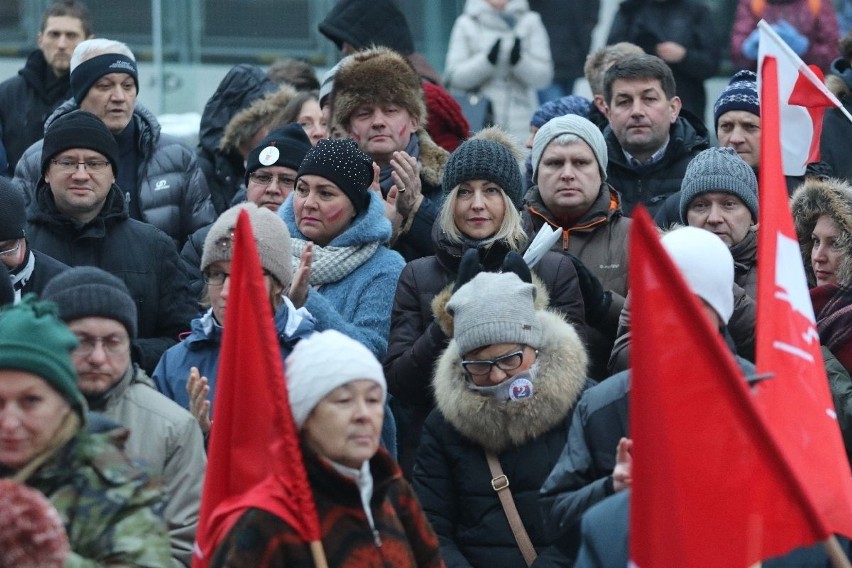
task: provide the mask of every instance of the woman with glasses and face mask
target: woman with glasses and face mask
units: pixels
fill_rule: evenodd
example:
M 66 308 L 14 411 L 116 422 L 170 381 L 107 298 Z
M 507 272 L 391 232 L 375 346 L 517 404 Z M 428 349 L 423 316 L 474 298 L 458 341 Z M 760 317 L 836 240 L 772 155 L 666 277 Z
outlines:
M 433 306 L 440 324 L 452 338 L 435 367 L 433 383 L 436 407 L 426 420 L 414 470 L 414 488 L 441 543 L 441 553 L 447 565 L 514 567 L 526 565 L 496 489 L 507 485 L 527 534 L 539 556 L 555 554 L 553 532 L 544 523 L 538 506 L 538 492 L 565 446 L 572 409 L 587 385 L 585 349 L 573 326 L 544 306 L 546 295 L 532 283 L 528 271 L 515 253 L 510 253 L 506 266 L 517 266 L 517 272 L 481 272 L 467 282 L 464 275 L 447 303 Z M 477 256 L 467 253 L 459 274 L 470 275 Z M 499 472 L 488 463 L 493 460 L 501 466 Z
M 285 225 L 273 212 L 250 203 L 243 203 L 225 211 L 211 227 L 206 237 L 201 263 L 204 282 L 203 303 L 207 309 L 203 315 L 194 319 L 188 336 L 164 353 L 152 375 L 159 391 L 192 412 L 206 436 L 210 428 L 212 401 L 214 395 L 223 328 L 226 322 L 233 248 L 233 232 L 240 212 L 245 209 L 249 215 L 263 272 L 268 295 L 265 300 L 270 302 L 283 358 L 287 355 L 298 340 L 313 334 L 314 320 L 303 307 L 307 292 L 304 271 L 293 272 L 290 261 L 291 250 L 290 237 Z

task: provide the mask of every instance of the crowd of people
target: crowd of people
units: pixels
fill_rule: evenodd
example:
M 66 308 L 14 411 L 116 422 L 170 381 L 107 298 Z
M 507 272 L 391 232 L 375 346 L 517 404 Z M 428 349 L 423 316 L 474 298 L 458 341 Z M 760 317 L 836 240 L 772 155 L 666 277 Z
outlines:
M 140 84 L 135 54 L 122 42 L 96 37 L 88 10 L 80 0 L 61 0 L 45 10 L 36 49 L 18 75 L 0 83 L 0 261 L 9 274 L 0 284 L 0 566 L 188 566 L 193 562 L 217 388 L 226 318 L 231 326 L 236 220 L 249 220 L 266 291 L 252 300 L 269 308 L 325 556 L 330 566 L 625 566 L 633 449 L 628 420 L 631 338 L 628 236 L 637 207 L 647 208 L 659 228 L 663 247 L 733 354 L 748 385 L 759 381 L 755 368 L 761 105 L 756 81 L 757 21 L 765 18 L 796 54 L 835 75 L 827 84 L 852 109 L 852 34 L 839 40 L 837 17 L 829 0 L 740 0 L 731 37 L 731 60 L 740 68 L 715 101 L 707 102 L 703 82 L 718 72 L 720 45 L 704 5 L 696 0 L 625 0 L 620 6 L 605 47 L 588 52 L 598 1 L 578 2 L 595 13 L 554 26 L 562 3 L 519 0 L 468 0 L 452 31 L 443 77 L 417 52 L 404 14 L 392 0 L 340 0 L 318 27 L 340 50 L 342 59 L 322 78 L 301 61 L 281 61 L 268 70 L 242 63 L 228 72 L 203 110 L 197 150 L 162 132 L 155 116 L 137 101 Z M 840 434 L 852 465 L 852 195 L 845 115 L 827 113 L 821 143 L 824 159 L 786 183 Z M 220 567 L 313 566 L 317 555 L 293 519 L 271 507 L 248 505 L 227 529 L 205 563 Z M 492 102 L 493 124 L 472 132 L 462 103 L 474 91 Z M 828 566 L 825 552 L 810 547 L 767 561 L 766 566 Z M 592 100 L 569 93 L 582 73 L 592 89 Z M 710 104 L 715 138 L 701 118 Z

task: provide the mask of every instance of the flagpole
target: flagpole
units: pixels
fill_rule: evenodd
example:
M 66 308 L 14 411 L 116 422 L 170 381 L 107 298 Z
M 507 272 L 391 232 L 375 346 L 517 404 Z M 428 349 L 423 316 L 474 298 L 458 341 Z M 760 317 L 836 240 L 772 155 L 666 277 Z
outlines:
M 822 543 L 829 557 L 834 568 L 852 568 L 852 565 L 835 536 L 833 534 Z
M 327 561 L 321 541 L 310 541 L 310 548 L 315 568 L 328 568 Z M 835 544 L 840 547 L 835 538 Z M 834 568 L 845 568 L 841 566 L 837 566 Z

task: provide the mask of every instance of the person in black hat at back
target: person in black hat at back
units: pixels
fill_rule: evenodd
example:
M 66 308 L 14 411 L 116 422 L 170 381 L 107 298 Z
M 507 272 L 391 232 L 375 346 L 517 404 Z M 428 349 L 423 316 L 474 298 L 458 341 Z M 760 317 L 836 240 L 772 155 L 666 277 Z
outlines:
M 138 309 L 138 363 L 148 372 L 152 371 L 164 350 L 176 342 L 179 334 L 187 329 L 196 310 L 191 298 L 188 282 L 173 240 L 154 226 L 130 218 L 123 192 L 116 183 L 118 144 L 104 122 L 89 112 L 77 110 L 64 115 L 53 122 L 45 133 L 41 165 L 42 177 L 28 212 L 27 237 L 32 246 L 70 266 L 94 265 L 120 278 L 127 286 Z
M 20 190 L 8 179 L 0 176 L 0 262 L 8 271 L 13 290 L 12 300 L 20 300 L 23 295 L 32 291 L 39 295 L 50 279 L 68 268 L 66 265 L 38 251 L 33 250 L 28 244 L 26 232 L 26 212 L 24 198 Z
M 245 186 L 237 192 L 231 204 L 232 206 L 248 200 L 275 213 L 293 190 L 299 166 L 312 146 L 311 142 L 304 130 L 298 123 L 292 123 L 273 130 L 249 153 L 246 161 Z M 212 224 L 193 233 L 181 250 L 181 258 L 189 276 L 194 297 L 198 298 L 203 287 L 202 275 L 200 265 L 204 243 Z

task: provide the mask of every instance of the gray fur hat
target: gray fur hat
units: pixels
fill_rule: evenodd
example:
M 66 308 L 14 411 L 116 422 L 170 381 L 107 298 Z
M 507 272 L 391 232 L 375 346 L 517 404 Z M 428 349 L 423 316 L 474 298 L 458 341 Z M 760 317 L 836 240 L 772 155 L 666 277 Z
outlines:
M 240 211 L 247 210 L 249 217 L 262 267 L 270 272 L 286 290 L 292 279 L 292 258 L 291 239 L 284 221 L 271 211 L 265 208 L 258 208 L 254 203 L 246 202 L 232 207 L 221 214 L 212 226 L 205 240 L 200 268 L 203 271 L 214 262 L 232 260 L 233 250 L 233 241 L 232 237 Z
M 513 139 L 497 126 L 481 130 L 477 135 L 462 143 L 449 157 L 445 166 L 442 183 L 444 196 L 461 183 L 473 180 L 485 180 L 497 183 L 519 210 L 522 206 L 523 186 L 519 164 L 519 151 Z
M 599 128 L 587 119 L 577 115 L 566 115 L 554 118 L 550 120 L 536 132 L 533 143 L 531 158 L 533 169 L 533 182 L 537 181 L 538 168 L 543 154 L 548 145 L 556 138 L 565 134 L 573 134 L 588 144 L 595 156 L 601 173 L 601 180 L 605 181 L 607 176 L 608 156 L 606 142 Z
M 542 329 L 536 314 L 536 288 L 534 284 L 523 282 L 516 274 L 509 272 L 501 273 L 481 272 L 454 293 L 445 308 L 453 318 L 453 337 L 462 355 L 484 346 L 503 343 L 517 343 L 539 348 L 542 338 Z
M 719 192 L 731 194 L 739 198 L 750 211 L 754 222 L 758 221 L 758 197 L 757 180 L 752 168 L 741 159 L 732 148 L 714 148 L 701 151 L 689 162 L 681 184 L 680 217 L 682 222 L 686 223 L 687 210 L 691 201 L 699 195 L 712 192 Z
M 52 278 L 43 290 L 41 298 L 56 303 L 59 308 L 59 315 L 63 321 L 68 322 L 87 317 L 102 317 L 120 322 L 126 329 L 131 340 L 137 337 L 137 308 L 124 281 L 110 273 L 93 266 L 77 266 L 64 271 Z

